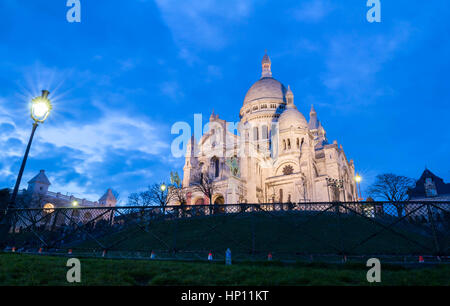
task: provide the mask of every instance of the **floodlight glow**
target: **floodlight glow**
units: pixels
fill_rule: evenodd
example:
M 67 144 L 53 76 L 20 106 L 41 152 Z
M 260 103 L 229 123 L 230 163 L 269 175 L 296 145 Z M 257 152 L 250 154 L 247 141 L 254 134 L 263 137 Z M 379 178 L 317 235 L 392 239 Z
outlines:
M 52 108 L 51 102 L 48 98 L 48 96 L 49 92 L 45 90 L 42 91 L 42 96 L 36 98 L 32 100 L 31 111 L 31 116 L 34 121 L 42 123 L 46 120 L 49 115 Z
M 355 177 L 355 181 L 358 183 L 360 183 L 362 181 L 362 177 L 360 175 L 356 175 Z

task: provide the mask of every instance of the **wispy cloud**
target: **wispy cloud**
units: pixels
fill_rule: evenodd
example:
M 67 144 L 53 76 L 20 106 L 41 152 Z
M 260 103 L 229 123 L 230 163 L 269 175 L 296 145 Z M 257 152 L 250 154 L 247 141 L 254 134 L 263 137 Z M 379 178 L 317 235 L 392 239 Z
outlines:
M 150 171 L 137 171 L 136 167 L 142 164 L 144 160 L 151 164 L 152 161 L 163 159 L 169 149 L 170 135 L 168 127 L 142 114 L 138 114 L 128 109 L 126 99 L 121 99 L 121 106 L 110 104 L 110 96 L 115 94 L 107 89 L 103 94 L 96 93 L 96 99 L 85 97 L 78 104 L 67 100 L 67 94 L 57 90 L 56 96 L 50 95 L 55 105 L 55 110 L 49 120 L 38 129 L 30 156 L 30 162 L 36 161 L 40 168 L 47 169 L 52 179 L 52 191 L 67 192 L 94 200 L 93 195 L 101 195 L 106 182 L 120 186 L 131 184 L 130 177 L 138 184 L 152 175 Z M 24 120 L 24 114 L 28 113 L 28 100 L 36 93 L 32 86 L 51 89 L 55 86 L 50 81 L 46 84 L 40 83 L 38 76 L 26 78 L 20 82 L 26 88 L 18 98 L 5 97 L 0 99 L 0 159 L 0 174 L 3 178 L 1 182 L 11 185 L 15 178 L 17 169 L 23 155 L 31 127 L 31 119 Z M 57 80 L 62 73 L 61 70 L 45 67 L 38 67 L 48 76 L 55 75 Z M 36 173 L 28 167 L 24 176 L 23 184 Z M 72 71 L 76 81 L 92 74 Z M 70 112 L 62 111 L 61 105 L 72 105 Z M 84 107 L 89 107 L 91 111 L 87 117 L 82 115 Z M 115 169 L 120 169 L 120 175 L 111 175 Z M 167 131 L 166 137 L 162 131 Z M 99 102 L 103 98 L 105 102 Z
M 403 23 L 393 28 L 391 32 L 386 34 L 370 35 L 365 35 L 347 34 L 334 37 L 330 40 L 326 57 L 326 64 L 327 72 L 322 75 L 323 84 L 333 93 L 341 93 L 347 100 L 355 105 L 360 105 L 371 101 L 368 96 L 374 97 L 388 93 L 392 90 L 387 87 L 380 87 L 376 86 L 376 75 L 383 69 L 385 64 L 395 57 L 395 54 L 402 45 L 407 42 L 411 34 L 412 30 L 409 24 Z
M 182 47 L 191 46 L 213 49 L 220 49 L 227 45 L 227 40 L 226 29 L 233 25 L 238 23 L 250 14 L 253 3 L 253 0 L 191 0 L 187 1 L 169 0 L 156 0 L 156 3 L 160 10 L 164 20 L 171 31 L 175 41 Z
M 293 17 L 299 21 L 304 22 L 311 23 L 318 22 L 322 20 L 330 14 L 335 8 L 331 1 L 323 0 L 313 0 L 306 2 L 302 2 L 301 6 L 298 9 L 294 10 Z
M 160 84 L 160 89 L 162 94 L 166 96 L 175 101 L 183 97 L 184 95 L 177 81 L 168 81 Z

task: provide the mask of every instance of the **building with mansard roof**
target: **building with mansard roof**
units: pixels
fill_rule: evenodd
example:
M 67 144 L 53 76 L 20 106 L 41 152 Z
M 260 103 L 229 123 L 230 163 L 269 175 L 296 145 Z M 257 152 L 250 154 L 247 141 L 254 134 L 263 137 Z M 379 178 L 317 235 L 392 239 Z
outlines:
M 193 136 L 187 146 L 184 169 L 183 186 L 187 192 L 187 204 L 208 204 L 209 200 L 196 186 L 206 177 L 214 182 L 214 193 L 212 200 L 214 204 L 255 203 L 273 203 L 337 201 L 357 201 L 356 185 L 354 181 L 355 167 L 353 161 L 347 159 L 342 146 L 335 141 L 329 144 L 326 132 L 313 106 L 309 115 L 309 122 L 297 108 L 294 102 L 294 93 L 290 86 L 285 86 L 272 76 L 272 63 L 267 53 L 262 60 L 262 71 L 261 78 L 251 86 L 244 98 L 243 106 L 240 110 L 238 125 L 227 122 L 213 112 L 209 121 L 209 131 L 198 140 Z M 334 179 L 340 182 L 341 187 L 329 186 L 326 179 Z
M 425 169 L 420 178 L 416 182 L 415 187 L 408 190 L 409 199 L 412 201 L 421 201 L 425 200 L 432 201 L 450 201 L 450 183 L 445 183 L 443 179 L 437 176 L 429 170 Z

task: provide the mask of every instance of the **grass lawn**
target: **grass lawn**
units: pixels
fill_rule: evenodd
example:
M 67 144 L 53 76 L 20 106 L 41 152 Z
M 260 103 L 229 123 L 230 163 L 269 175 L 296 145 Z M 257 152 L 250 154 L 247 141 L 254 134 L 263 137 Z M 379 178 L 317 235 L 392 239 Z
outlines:
M 291 212 L 272 216 L 262 213 L 254 213 L 240 216 L 224 215 L 167 221 L 153 221 L 149 227 L 147 233 L 137 226 L 131 225 L 120 232 L 96 238 L 110 251 L 141 251 L 148 252 L 155 250 L 160 253 L 168 249 L 175 249 L 194 252 L 202 250 L 207 253 L 210 249 L 217 254 L 224 254 L 227 248 L 233 249 L 233 258 L 246 261 L 252 259 L 248 254 L 253 246 L 255 250 L 253 259 L 264 260 L 269 252 L 276 253 L 278 257 L 287 260 L 297 260 L 296 254 L 335 254 L 338 249 L 344 248 L 348 254 L 417 254 L 432 253 L 434 246 L 432 236 L 425 235 L 410 224 L 405 222 L 395 228 L 397 232 L 407 236 L 409 240 L 381 227 L 370 220 L 358 216 L 344 215 L 339 220 L 335 214 L 325 213 L 311 218 L 311 214 Z M 89 240 L 76 244 L 67 244 L 65 248 L 80 249 L 98 249 L 99 245 L 93 240 Z M 379 234 L 363 243 L 359 244 L 375 233 Z M 394 221 L 387 217 L 383 221 L 387 224 Z M 181 258 L 183 254 L 177 255 Z
M 371 285 L 366 280 L 367 268 L 361 264 L 347 264 L 343 265 L 323 264 L 295 264 L 289 265 L 275 262 L 267 263 L 243 263 L 226 266 L 222 263 L 150 261 L 99 259 L 81 259 L 81 271 L 82 285 L 252 285 Z M 73 285 L 66 282 L 66 274 L 68 270 L 66 263 L 68 258 L 58 257 L 0 253 L 0 285 Z M 382 264 L 381 285 L 450 285 L 450 265 L 431 266 L 409 269 L 398 266 Z

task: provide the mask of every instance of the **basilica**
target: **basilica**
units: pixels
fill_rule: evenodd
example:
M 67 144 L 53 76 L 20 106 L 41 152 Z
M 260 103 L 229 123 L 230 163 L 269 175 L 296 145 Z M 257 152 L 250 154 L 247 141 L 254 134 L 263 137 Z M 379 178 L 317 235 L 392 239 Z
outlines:
M 199 141 L 193 136 L 187 146 L 182 184 L 187 196 L 187 205 L 213 204 L 260 203 L 288 203 L 344 201 L 357 201 L 356 184 L 354 180 L 355 168 L 353 160 L 348 160 L 341 145 L 336 142 L 328 143 L 326 132 L 313 106 L 307 119 L 297 108 L 294 102 L 294 94 L 290 86 L 286 87 L 272 76 L 271 61 L 267 53 L 262 60 L 262 77 L 248 90 L 239 114 L 239 121 L 236 125 L 225 121 L 213 112 L 209 120 L 209 128 Z M 206 196 L 199 186 L 206 182 L 211 184 L 212 195 Z

